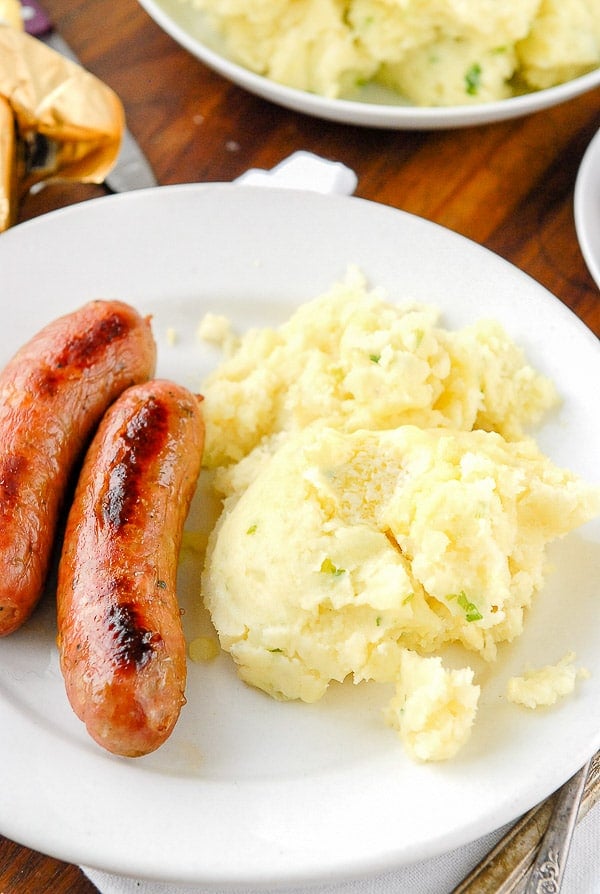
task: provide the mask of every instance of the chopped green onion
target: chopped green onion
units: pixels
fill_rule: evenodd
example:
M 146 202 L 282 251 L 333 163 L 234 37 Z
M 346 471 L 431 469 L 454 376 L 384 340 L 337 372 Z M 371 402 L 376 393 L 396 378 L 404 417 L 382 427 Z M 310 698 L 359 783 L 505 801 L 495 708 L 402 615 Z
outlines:
M 478 93 L 481 82 L 482 69 L 478 63 L 474 63 L 466 73 L 465 78 L 467 94 L 474 96 Z
M 464 610 L 467 622 L 471 622 L 479 620 L 483 617 L 476 605 L 468 599 L 464 591 L 457 594 L 451 594 L 446 598 L 449 600 L 456 599 L 459 606 Z

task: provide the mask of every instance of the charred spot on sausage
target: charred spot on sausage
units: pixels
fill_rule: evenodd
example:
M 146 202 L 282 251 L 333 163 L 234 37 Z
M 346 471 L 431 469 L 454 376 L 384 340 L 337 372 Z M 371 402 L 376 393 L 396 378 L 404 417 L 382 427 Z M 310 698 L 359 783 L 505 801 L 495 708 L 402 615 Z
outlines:
M 95 322 L 89 330 L 76 335 L 69 340 L 55 359 L 56 368 L 72 367 L 83 368 L 91 365 L 99 354 L 111 343 L 125 337 L 130 332 L 130 325 L 123 314 L 115 312 Z
M 138 670 L 144 667 L 151 658 L 157 644 L 161 639 L 160 634 L 145 628 L 140 619 L 138 610 L 135 605 L 128 603 L 111 604 L 108 609 L 107 627 L 111 642 L 111 652 L 115 664 L 124 670 Z
M 168 412 L 165 404 L 151 397 L 140 408 L 129 421 L 122 436 L 123 448 L 121 456 L 110 471 L 107 489 L 102 500 L 102 515 L 104 523 L 118 530 L 132 520 L 135 508 L 138 504 L 145 474 L 144 468 L 162 449 L 168 437 Z

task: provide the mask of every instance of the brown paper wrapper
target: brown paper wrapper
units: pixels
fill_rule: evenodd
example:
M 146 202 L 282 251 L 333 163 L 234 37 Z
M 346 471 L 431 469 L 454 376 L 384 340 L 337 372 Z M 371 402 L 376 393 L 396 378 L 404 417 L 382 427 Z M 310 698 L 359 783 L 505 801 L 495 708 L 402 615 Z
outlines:
M 122 104 L 117 96 L 107 85 L 78 65 L 63 57 L 37 39 L 0 22 L 0 231 L 14 223 L 17 211 L 15 206 L 36 182 L 60 180 L 101 183 L 117 161 L 125 121 Z

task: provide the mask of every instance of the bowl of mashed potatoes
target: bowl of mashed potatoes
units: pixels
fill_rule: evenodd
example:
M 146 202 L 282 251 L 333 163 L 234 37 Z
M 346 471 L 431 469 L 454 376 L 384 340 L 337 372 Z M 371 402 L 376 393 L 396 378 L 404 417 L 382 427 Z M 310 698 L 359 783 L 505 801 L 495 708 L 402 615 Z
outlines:
M 428 128 L 462 126 L 517 117 L 567 100 L 600 84 L 600 8 L 595 0 L 512 0 L 508 3 L 449 0 L 324 0 L 318 4 L 307 0 L 232 0 L 225 5 L 217 0 L 139 0 L 146 10 L 167 32 L 203 62 L 241 86 L 281 105 L 331 120 L 381 127 Z

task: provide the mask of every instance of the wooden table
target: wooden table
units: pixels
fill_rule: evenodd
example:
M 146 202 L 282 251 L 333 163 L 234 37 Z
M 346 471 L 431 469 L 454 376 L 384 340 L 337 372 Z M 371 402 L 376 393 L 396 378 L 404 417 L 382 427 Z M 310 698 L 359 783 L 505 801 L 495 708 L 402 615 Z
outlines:
M 513 121 L 453 131 L 386 131 L 331 123 L 280 108 L 245 92 L 209 70 L 162 32 L 134 0 L 94 0 L 44 0 L 58 27 L 88 68 L 115 89 L 124 103 L 130 128 L 144 148 L 161 184 L 203 181 L 231 181 L 250 167 L 270 168 L 294 151 L 303 148 L 352 167 L 358 175 L 357 195 L 415 213 L 465 235 L 503 256 L 546 286 L 600 335 L 600 294 L 588 272 L 579 249 L 573 219 L 573 192 L 578 167 L 585 149 L 600 125 L 600 89 L 555 108 Z M 75 866 L 66 865 L 0 837 L 0 894 L 91 894 L 96 890 Z M 59 207 L 105 194 L 103 186 L 51 186 L 26 199 L 20 212 L 23 221 Z

